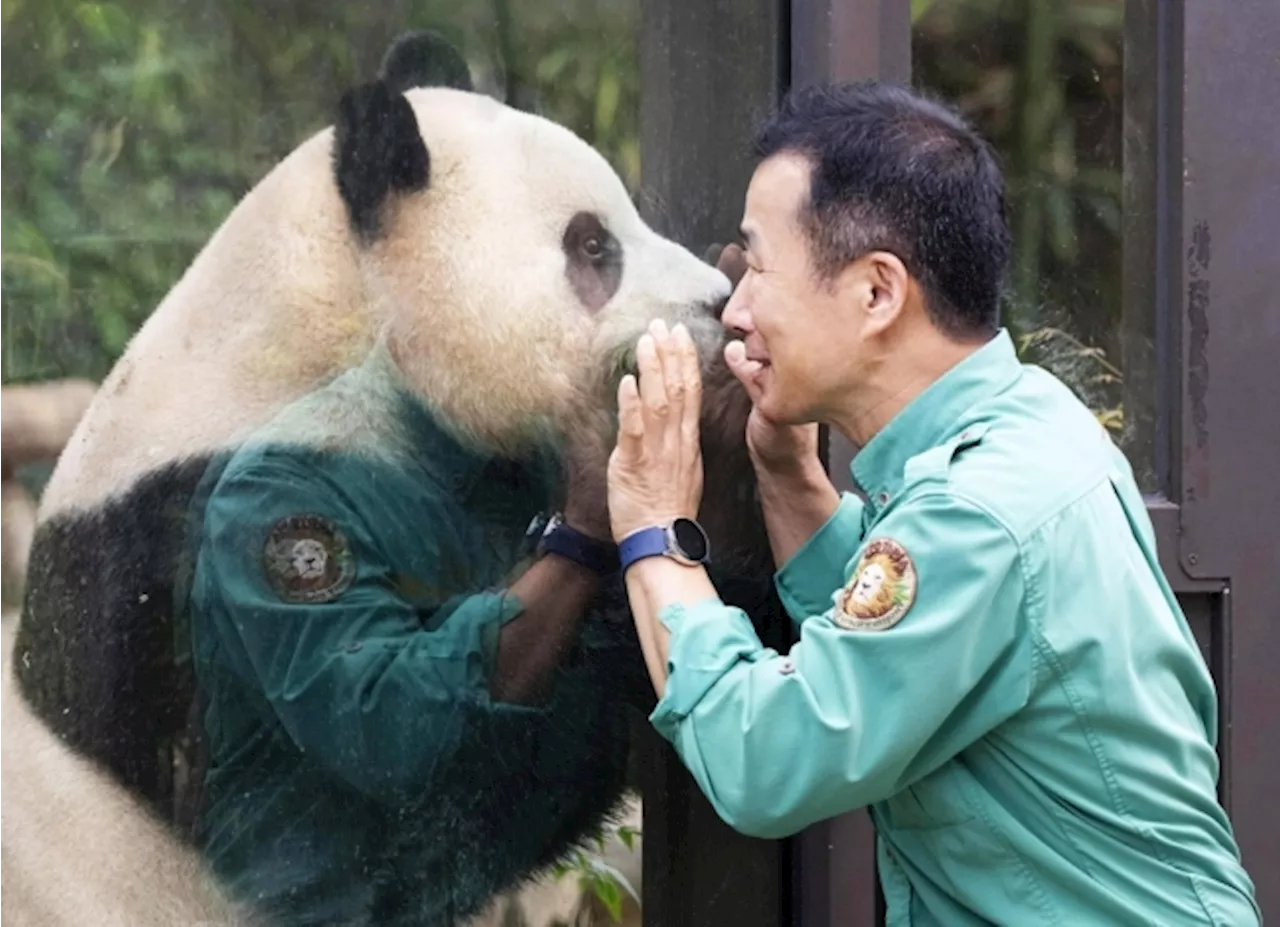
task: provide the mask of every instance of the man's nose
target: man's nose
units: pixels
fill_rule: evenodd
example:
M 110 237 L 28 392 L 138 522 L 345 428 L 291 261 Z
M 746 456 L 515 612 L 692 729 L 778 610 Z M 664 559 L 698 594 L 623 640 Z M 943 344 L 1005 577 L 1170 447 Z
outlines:
M 745 336 L 752 332 L 753 326 L 746 296 L 746 288 L 740 283 L 732 292 L 719 315 L 722 326 L 731 334 Z

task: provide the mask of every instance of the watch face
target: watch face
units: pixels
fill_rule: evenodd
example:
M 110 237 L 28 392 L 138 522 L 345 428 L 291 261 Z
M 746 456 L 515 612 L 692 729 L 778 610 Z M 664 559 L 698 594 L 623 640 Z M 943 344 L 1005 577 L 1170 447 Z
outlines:
M 680 550 L 688 559 L 698 562 L 702 561 L 708 556 L 708 543 L 706 537 L 701 528 L 696 522 L 686 518 L 678 518 L 672 524 L 672 533 Z

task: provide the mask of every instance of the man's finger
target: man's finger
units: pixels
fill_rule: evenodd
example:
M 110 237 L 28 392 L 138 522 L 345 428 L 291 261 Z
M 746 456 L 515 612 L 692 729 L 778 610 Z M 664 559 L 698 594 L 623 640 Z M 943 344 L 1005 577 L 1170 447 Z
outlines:
M 652 441 L 655 437 L 660 441 L 669 410 L 663 377 L 661 362 L 658 356 L 653 336 L 648 333 L 641 337 L 637 346 L 637 363 L 639 371 L 638 391 L 641 404 L 646 438 Z
M 741 340 L 735 340 L 728 343 L 724 350 L 724 356 L 727 364 L 731 371 L 744 386 L 753 404 L 758 403 L 762 392 L 755 378 L 764 366 L 757 361 L 747 360 L 745 345 Z
M 655 320 L 651 325 L 650 331 L 654 336 L 656 350 L 662 369 L 664 385 L 668 406 L 669 433 L 665 437 L 665 444 L 678 439 L 678 430 L 683 419 L 686 394 L 685 380 L 678 340 L 667 332 L 665 323 L 661 320 Z
M 699 439 L 699 432 L 701 397 L 701 380 L 697 347 L 683 324 L 676 326 L 675 335 L 675 342 L 679 364 L 680 377 L 684 387 L 684 395 L 681 413 L 681 425 L 682 437 L 686 443 L 691 442 L 696 449 Z
M 640 457 L 644 435 L 644 423 L 636 380 L 634 376 L 628 374 L 623 377 L 619 385 L 617 398 L 619 414 L 618 448 L 627 460 L 635 460 Z

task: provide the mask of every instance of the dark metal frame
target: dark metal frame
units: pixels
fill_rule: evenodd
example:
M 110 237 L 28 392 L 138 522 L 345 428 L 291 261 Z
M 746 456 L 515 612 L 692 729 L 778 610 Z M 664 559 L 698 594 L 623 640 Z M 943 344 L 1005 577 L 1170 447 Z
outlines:
M 641 75 L 641 213 L 654 227 L 700 254 L 711 244 L 736 240 L 745 190 L 753 168 L 749 143 L 756 123 L 773 108 L 787 82 L 787 60 L 785 0 L 643 0 L 640 45 Z M 639 723 L 636 773 L 644 798 L 642 907 L 645 925 L 769 927 L 788 922 L 790 849 L 788 842 L 752 839 L 735 832 L 722 822 L 668 744 L 643 722 Z
M 1167 146 L 1168 177 L 1156 196 L 1166 196 L 1169 240 L 1157 253 L 1156 276 L 1168 297 L 1156 310 L 1171 321 L 1167 351 L 1171 458 L 1168 498 L 1176 505 L 1176 522 L 1167 514 L 1159 540 L 1173 584 L 1188 606 L 1199 595 L 1210 612 L 1210 657 L 1221 694 L 1222 797 L 1233 820 L 1246 866 L 1254 877 L 1264 914 L 1280 912 L 1280 806 L 1274 805 L 1272 772 L 1280 761 L 1280 680 L 1274 665 L 1280 646 L 1280 483 L 1273 472 L 1280 439 L 1280 297 L 1273 280 L 1280 248 L 1280 177 L 1275 168 L 1280 148 L 1280 124 L 1272 117 L 1280 72 L 1274 37 L 1280 33 L 1280 6 L 1272 0 L 1239 0 L 1229 5 L 1147 0 L 1159 27 L 1154 34 L 1166 44 L 1158 56 L 1167 114 L 1160 144 Z
M 1126 155 L 1141 153 L 1153 167 L 1148 182 L 1134 188 L 1124 207 L 1146 220 L 1126 236 L 1126 310 L 1153 313 L 1143 326 L 1156 332 L 1154 450 L 1162 492 L 1148 499 L 1163 566 L 1204 649 L 1220 691 L 1220 797 L 1230 813 L 1264 913 L 1280 910 L 1280 884 L 1270 876 L 1280 867 L 1280 809 L 1272 805 L 1270 772 L 1280 760 L 1280 689 L 1271 656 L 1280 651 L 1280 529 L 1280 483 L 1270 471 L 1280 447 L 1280 367 L 1280 298 L 1270 279 L 1280 247 L 1280 178 L 1273 167 L 1280 148 L 1280 127 L 1269 117 L 1280 75 L 1273 39 L 1280 31 L 1280 6 L 1266 0 L 1247 0 L 1224 7 L 1174 0 L 1126 0 L 1126 107 L 1135 106 L 1127 127 L 1147 140 L 1126 139 Z
M 1274 37 L 1280 34 L 1280 5 L 1273 0 L 1236 0 L 1230 5 L 1172 0 L 1126 0 L 1124 322 L 1127 333 L 1155 332 L 1154 340 L 1126 339 L 1127 407 L 1138 429 L 1129 451 L 1154 461 L 1158 491 L 1147 498 L 1162 563 L 1218 681 L 1221 707 L 1222 798 L 1231 816 L 1264 913 L 1280 912 L 1280 806 L 1272 805 L 1271 786 L 1280 757 L 1280 562 L 1280 481 L 1273 472 L 1280 449 L 1280 293 L 1271 281 L 1280 258 L 1280 122 L 1272 117 L 1280 72 Z M 788 85 L 872 76 L 907 82 L 911 73 L 910 0 L 754 0 L 745 7 L 726 0 L 659 0 L 645 5 L 645 188 L 663 201 L 649 216 L 692 247 L 732 237 L 749 172 L 745 136 L 756 113 Z M 869 927 L 883 922 L 869 818 L 863 811 L 822 822 L 791 841 L 750 841 L 723 829 L 664 744 L 647 752 L 645 923 Z M 848 490 L 851 449 L 838 435 L 829 441 L 828 468 L 840 487 Z

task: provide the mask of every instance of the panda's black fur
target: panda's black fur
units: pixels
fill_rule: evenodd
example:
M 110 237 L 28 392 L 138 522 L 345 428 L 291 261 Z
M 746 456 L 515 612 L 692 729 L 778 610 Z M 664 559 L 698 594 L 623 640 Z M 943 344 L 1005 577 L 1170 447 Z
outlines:
M 204 454 L 160 467 L 93 511 L 56 514 L 41 525 L 32 547 L 26 601 L 12 659 L 19 690 L 45 724 L 76 752 L 93 759 L 186 838 L 198 813 L 203 769 L 200 700 L 188 651 L 188 633 L 173 600 L 192 564 L 187 553 L 188 505 L 214 457 Z M 550 719 L 519 732 L 490 730 L 489 718 L 477 713 L 451 773 L 420 807 L 404 809 L 423 823 L 414 841 L 448 850 L 424 855 L 406 847 L 402 857 L 415 871 L 395 873 L 421 888 L 407 923 L 453 924 L 479 912 L 497 893 L 512 889 L 562 856 L 618 812 L 627 783 L 629 724 L 635 708 L 646 713 L 655 703 L 619 578 L 602 592 L 585 625 L 594 646 L 579 645 L 561 670 Z M 366 245 L 378 239 L 381 208 L 394 191 L 423 189 L 430 184 L 430 158 L 402 90 L 453 75 L 460 89 L 471 89 L 464 63 L 436 37 L 418 32 L 391 47 L 378 80 L 349 92 L 342 100 L 335 135 L 333 172 L 357 240 Z M 767 645 L 783 647 L 789 630 L 768 576 L 759 512 L 738 490 L 750 473 L 740 460 L 726 463 L 708 455 L 708 494 L 741 499 L 727 519 L 747 526 L 732 532 L 750 556 L 740 562 L 728 556 L 710 570 L 724 599 L 749 613 Z M 407 910 L 371 910 L 368 924 L 400 922 Z M 536 832 L 525 824 L 545 817 L 555 826 Z
M 174 788 L 171 759 L 188 766 L 193 758 L 171 754 L 199 747 L 188 728 L 195 692 L 183 631 L 174 620 L 174 582 L 180 571 L 188 504 L 211 458 L 201 455 L 152 471 L 123 494 L 90 512 L 57 513 L 39 526 L 32 542 L 22 619 L 14 644 L 14 672 L 18 687 L 40 718 L 73 749 L 95 760 L 165 818 L 172 812 L 186 822 L 193 813 L 190 794 Z
M 407 192 L 423 189 L 427 185 L 429 174 L 429 156 L 417 133 L 414 113 L 403 95 L 393 91 L 380 81 L 350 92 L 342 98 L 335 143 L 338 187 L 350 212 L 353 226 L 364 240 L 377 236 L 379 212 L 390 191 Z

